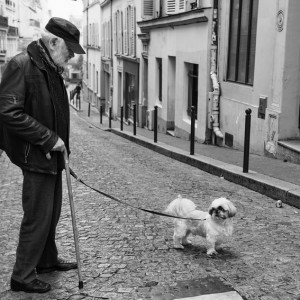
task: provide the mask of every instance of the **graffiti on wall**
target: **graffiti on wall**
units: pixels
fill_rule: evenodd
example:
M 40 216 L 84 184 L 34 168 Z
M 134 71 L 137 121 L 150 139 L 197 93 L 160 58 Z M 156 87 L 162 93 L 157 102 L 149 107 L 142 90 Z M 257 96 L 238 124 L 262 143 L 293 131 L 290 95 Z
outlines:
M 265 146 L 265 150 L 275 156 L 276 155 L 278 136 L 278 116 L 273 114 L 269 114 L 268 117 L 268 125 L 267 138 Z

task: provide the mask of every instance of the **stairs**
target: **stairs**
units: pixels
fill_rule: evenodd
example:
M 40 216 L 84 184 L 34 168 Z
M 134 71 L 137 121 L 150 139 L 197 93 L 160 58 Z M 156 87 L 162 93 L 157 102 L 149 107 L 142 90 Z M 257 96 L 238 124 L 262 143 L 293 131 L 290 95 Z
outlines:
M 279 141 L 277 142 L 278 146 L 276 156 L 279 159 L 293 163 L 300 164 L 300 140 L 298 139 L 294 139 L 296 140 L 287 140 Z

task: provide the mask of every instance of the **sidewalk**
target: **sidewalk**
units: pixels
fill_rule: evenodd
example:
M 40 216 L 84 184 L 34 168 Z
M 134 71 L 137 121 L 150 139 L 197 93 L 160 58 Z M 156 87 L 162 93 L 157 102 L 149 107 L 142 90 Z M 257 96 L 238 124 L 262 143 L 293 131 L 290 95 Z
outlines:
M 195 143 L 195 155 L 190 155 L 190 141 L 174 137 L 159 132 L 157 138 L 158 142 L 154 144 L 154 132 L 140 127 L 136 127 L 136 135 L 133 135 L 133 126 L 129 125 L 123 124 L 123 131 L 120 130 L 120 122 L 112 120 L 110 130 L 108 116 L 103 115 L 101 125 L 98 109 L 94 107 L 90 106 L 90 116 L 88 116 L 88 102 L 82 101 L 81 106 L 81 110 L 77 112 L 79 116 L 90 124 L 102 130 L 109 130 L 113 133 L 152 150 L 215 175 L 263 194 L 276 200 L 280 200 L 284 203 L 300 208 L 300 165 L 294 164 L 276 159 L 255 155 L 250 155 L 249 162 L 249 173 L 243 173 L 243 152 L 224 147 Z

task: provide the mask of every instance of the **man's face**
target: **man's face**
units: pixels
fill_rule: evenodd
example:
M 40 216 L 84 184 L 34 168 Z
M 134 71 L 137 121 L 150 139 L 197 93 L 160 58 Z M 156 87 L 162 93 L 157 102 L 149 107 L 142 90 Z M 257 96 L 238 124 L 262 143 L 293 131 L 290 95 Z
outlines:
M 61 39 L 57 39 L 56 42 L 56 43 L 52 49 L 51 56 L 56 65 L 57 65 L 61 67 L 65 67 L 69 60 L 73 57 L 74 57 L 74 52 L 66 45 L 65 41 Z

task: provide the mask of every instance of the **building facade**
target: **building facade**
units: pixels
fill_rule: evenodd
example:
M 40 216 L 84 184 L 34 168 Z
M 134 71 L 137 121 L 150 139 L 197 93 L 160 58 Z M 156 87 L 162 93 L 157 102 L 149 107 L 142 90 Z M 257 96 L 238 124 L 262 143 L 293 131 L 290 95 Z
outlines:
M 228 133 L 230 144 L 237 148 L 242 148 L 244 131 L 244 111 L 248 108 L 252 109 L 251 142 L 251 152 L 268 155 L 293 161 L 293 154 L 287 150 L 288 142 L 298 145 L 300 124 L 299 111 L 300 98 L 299 83 L 300 74 L 299 61 L 299 24 L 300 2 L 296 0 L 258 1 L 248 1 L 244 4 L 232 0 L 227 3 L 220 1 L 221 18 L 219 76 L 221 91 L 220 103 L 221 107 L 221 122 L 224 134 Z
M 1 79 L 1 75 L 4 69 L 5 64 L 7 59 L 7 43 L 8 23 L 8 18 L 6 15 L 6 4 L 5 0 L 0 0 L 0 81 Z
M 143 81 L 148 89 L 142 94 L 147 95 L 147 127 L 152 128 L 153 112 L 154 107 L 158 106 L 158 130 L 165 133 L 169 132 L 179 137 L 189 138 L 191 123 L 191 108 L 194 107 L 196 112 L 196 135 L 199 140 L 205 140 L 207 135 L 208 101 L 208 95 L 211 89 L 210 78 L 210 49 L 212 30 L 212 7 L 210 3 L 202 3 L 195 1 L 183 1 L 179 0 L 169 1 L 151 1 L 143 0 L 142 19 L 138 24 L 141 31 L 140 39 L 144 45 L 143 58 L 144 62 Z
M 82 22 L 83 26 L 83 45 L 86 51 L 86 55 L 84 55 L 83 66 L 83 90 L 83 94 L 85 99 L 94 105 L 99 107 L 101 102 L 100 87 L 101 65 L 101 33 L 100 28 L 101 12 L 99 4 L 99 1 L 85 0 L 83 3 L 83 18 Z
M 114 117 L 120 116 L 121 105 L 124 107 L 125 116 L 127 120 L 132 119 L 133 109 L 134 104 L 139 104 L 139 59 L 137 56 L 138 51 L 136 30 L 137 30 L 136 18 L 137 14 L 137 9 L 136 5 L 139 1 L 109 0 L 95 1 L 84 1 L 84 19 L 87 22 L 84 27 L 84 40 L 90 40 L 93 36 L 97 43 L 96 49 L 88 41 L 86 46 L 87 52 L 85 59 L 84 89 L 85 97 L 91 103 L 98 107 L 102 106 L 103 110 L 107 113 L 111 107 Z
M 191 108 L 194 107 L 196 120 L 195 130 L 196 138 L 199 142 L 211 143 L 242 150 L 245 136 L 245 110 L 251 108 L 251 128 L 250 149 L 252 153 L 274 157 L 291 159 L 291 155 L 287 153 L 285 142 L 292 140 L 293 144 L 298 144 L 300 123 L 299 58 L 299 23 L 297 16 L 300 11 L 300 2 L 296 0 L 230 0 L 226 1 L 214 0 L 113 0 L 92 1 L 97 7 L 94 18 L 98 20 L 100 57 L 92 58 L 89 53 L 86 62 L 87 85 L 93 86 L 92 91 L 98 95 L 97 102 L 88 97 L 89 101 L 98 105 L 104 105 L 107 113 L 110 106 L 114 117 L 119 117 L 122 107 L 126 121 L 132 122 L 134 104 L 137 109 L 139 126 L 153 130 L 153 107 L 158 106 L 158 127 L 159 131 L 188 139 L 190 135 L 191 117 Z M 92 22 L 85 16 L 88 24 L 86 34 L 88 38 L 92 31 Z
M 47 0 L 1 0 L 0 3 L 0 79 L 6 63 L 14 56 L 26 48 L 30 42 L 40 37 L 41 31 L 44 26 L 49 19 L 49 13 L 47 9 Z

